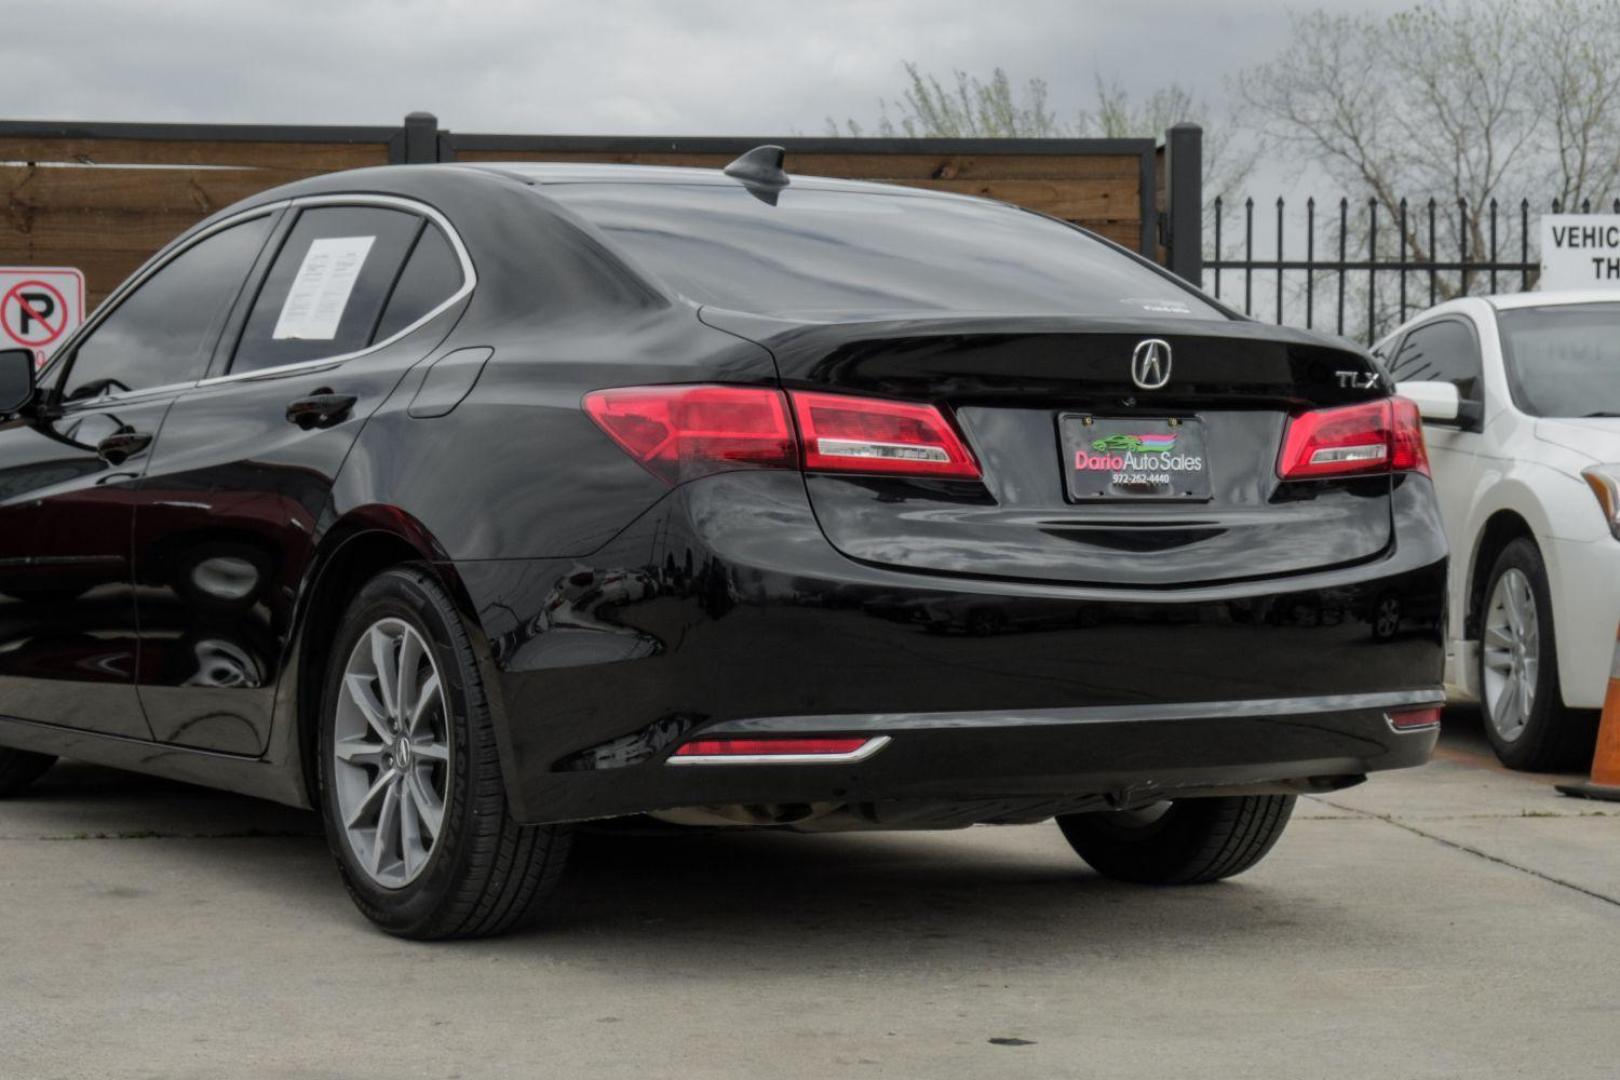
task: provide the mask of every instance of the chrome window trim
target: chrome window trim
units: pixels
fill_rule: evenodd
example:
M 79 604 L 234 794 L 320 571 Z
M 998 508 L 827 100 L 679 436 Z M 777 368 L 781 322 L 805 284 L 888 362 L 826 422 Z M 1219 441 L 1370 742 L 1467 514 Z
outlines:
M 101 407 L 111 402 L 127 402 L 184 390 L 259 379 L 271 379 L 293 373 L 333 367 L 384 348 L 409 335 L 469 295 L 477 284 L 476 272 L 464 241 L 445 215 L 426 203 L 400 196 L 377 194 L 332 194 L 299 197 L 253 207 L 215 223 L 170 252 L 160 262 L 155 258 L 111 294 L 69 344 L 75 348 L 62 350 L 58 355 L 76 354 L 77 342 L 90 334 L 121 305 L 125 298 L 175 259 L 211 235 L 254 218 L 284 210 L 323 205 L 375 205 L 405 210 L 423 217 L 442 228 L 461 265 L 463 280 L 461 287 L 427 313 L 389 337 L 360 350 L 242 373 L 227 372 L 219 376 L 125 392 L 112 392 L 79 402 L 63 403 L 64 412 L 72 412 L 87 406 Z

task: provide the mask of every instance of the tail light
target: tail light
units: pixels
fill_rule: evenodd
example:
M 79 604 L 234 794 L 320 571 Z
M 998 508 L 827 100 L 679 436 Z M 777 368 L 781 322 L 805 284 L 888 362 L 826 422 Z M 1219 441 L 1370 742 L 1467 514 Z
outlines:
M 587 414 L 623 449 L 655 475 L 671 485 L 715 472 L 747 468 L 802 468 L 808 470 L 977 479 L 982 474 L 969 449 L 941 410 L 933 405 L 819 393 L 722 386 L 659 386 L 603 390 L 587 394 L 582 404 Z M 791 408 L 799 429 L 797 438 L 787 412 Z
M 1307 412 L 1289 420 L 1277 469 L 1281 479 L 1289 480 L 1413 471 L 1428 475 L 1429 468 L 1418 409 L 1414 402 L 1398 396 L 1353 405 Z
M 585 395 L 583 406 L 587 414 L 624 450 L 660 479 L 672 485 L 713 472 L 749 468 L 793 468 L 797 461 L 797 449 L 781 392 L 769 389 L 714 386 L 666 386 L 602 390 Z
M 790 396 L 804 445 L 804 461 L 806 470 L 872 472 L 977 479 L 981 475 L 978 465 L 960 437 L 936 406 L 808 392 L 791 392 Z

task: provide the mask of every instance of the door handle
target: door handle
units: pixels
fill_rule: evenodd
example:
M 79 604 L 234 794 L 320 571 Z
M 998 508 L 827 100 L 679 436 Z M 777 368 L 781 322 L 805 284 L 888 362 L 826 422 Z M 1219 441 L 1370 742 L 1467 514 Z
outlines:
M 293 401 L 286 407 L 286 419 L 305 430 L 329 427 L 339 423 L 348 418 L 357 399 L 354 395 L 338 394 L 326 388 L 310 396 Z
M 152 440 L 152 436 L 148 433 L 125 429 L 105 437 L 98 443 L 96 448 L 99 455 L 110 464 L 119 465 L 148 446 Z

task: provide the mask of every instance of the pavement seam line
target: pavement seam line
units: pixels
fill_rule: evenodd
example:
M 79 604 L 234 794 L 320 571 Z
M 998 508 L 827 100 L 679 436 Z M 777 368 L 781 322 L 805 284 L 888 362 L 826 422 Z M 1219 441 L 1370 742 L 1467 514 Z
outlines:
M 1454 850 L 1468 854 L 1555 885 L 1563 887 L 1613 906 L 1620 907 L 1620 899 L 1575 883 L 1534 869 L 1484 851 L 1467 844 L 1431 833 L 1390 816 L 1361 810 L 1317 796 L 1312 796 L 1315 801 L 1371 819 L 1384 822 L 1418 836 L 1431 840 Z

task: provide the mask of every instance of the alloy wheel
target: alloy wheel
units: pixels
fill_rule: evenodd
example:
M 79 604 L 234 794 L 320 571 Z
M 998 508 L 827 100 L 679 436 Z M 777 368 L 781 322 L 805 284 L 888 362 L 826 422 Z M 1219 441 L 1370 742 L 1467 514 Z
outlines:
M 355 860 L 372 880 L 385 888 L 398 889 L 415 880 L 426 867 L 442 836 L 452 770 L 449 715 L 440 674 L 432 653 L 420 633 L 403 619 L 385 618 L 373 624 L 358 640 L 346 664 L 334 718 L 332 775 L 344 835 Z
M 1539 675 L 1540 637 L 1536 604 L 1529 577 L 1519 569 L 1510 567 L 1498 578 L 1487 607 L 1483 638 L 1483 676 L 1486 711 L 1493 728 L 1504 741 L 1511 742 L 1521 737 L 1530 720 Z

